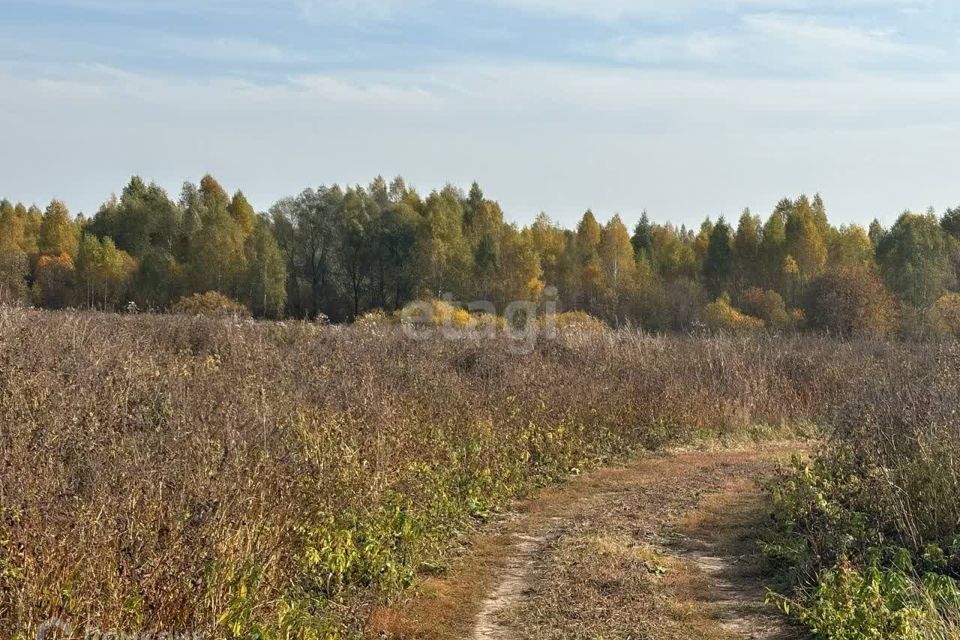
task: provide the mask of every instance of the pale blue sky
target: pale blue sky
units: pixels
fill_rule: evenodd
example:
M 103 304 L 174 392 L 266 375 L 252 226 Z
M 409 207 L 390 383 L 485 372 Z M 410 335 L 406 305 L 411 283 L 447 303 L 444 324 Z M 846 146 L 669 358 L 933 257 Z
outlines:
M 960 8 L 948 0 L 446 0 L 0 0 L 0 196 L 41 203 L 60 196 L 75 210 L 91 211 L 134 172 L 159 182 L 176 195 L 182 182 L 212 171 L 229 189 L 243 188 L 260 209 L 309 185 L 364 182 L 378 174 L 402 174 L 423 192 L 450 181 L 465 186 L 475 179 L 520 223 L 543 209 L 569 226 L 589 206 L 603 218 L 618 211 L 630 222 L 647 208 L 655 219 L 694 224 L 707 215 L 735 217 L 746 205 L 765 214 L 781 196 L 820 190 L 837 221 L 893 220 L 902 209 L 960 204 Z

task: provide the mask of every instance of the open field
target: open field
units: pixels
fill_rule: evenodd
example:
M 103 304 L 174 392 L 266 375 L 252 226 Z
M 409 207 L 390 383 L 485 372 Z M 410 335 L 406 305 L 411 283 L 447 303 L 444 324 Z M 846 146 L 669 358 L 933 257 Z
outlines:
M 455 543 L 517 496 L 589 468 L 613 465 L 648 450 L 706 439 L 742 442 L 834 422 L 896 381 L 928 381 L 920 372 L 938 370 L 950 347 L 920 344 L 836 341 L 818 337 L 646 337 L 625 332 L 569 330 L 518 356 L 504 338 L 411 339 L 394 327 L 375 324 L 350 328 L 161 316 L 29 311 L 0 309 L 0 621 L 0 638 L 30 638 L 53 615 L 79 628 L 197 633 L 209 638 L 315 638 L 359 636 L 411 586 L 447 570 Z M 580 543 L 601 544 L 603 532 L 584 530 L 552 554 L 580 553 Z M 937 407 L 929 397 L 926 404 L 893 405 L 877 420 L 918 419 L 896 407 Z M 536 596 L 547 603 L 558 596 L 544 591 Z M 908 402 L 919 386 L 905 386 Z

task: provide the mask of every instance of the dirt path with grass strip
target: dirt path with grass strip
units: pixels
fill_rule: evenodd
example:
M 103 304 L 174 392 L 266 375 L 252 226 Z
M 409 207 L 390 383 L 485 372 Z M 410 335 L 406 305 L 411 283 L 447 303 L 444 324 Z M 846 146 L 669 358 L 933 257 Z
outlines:
M 571 640 L 576 639 L 723 640 L 739 638 L 773 640 L 800 638 L 775 611 L 763 605 L 766 581 L 757 552 L 757 538 L 768 520 L 768 504 L 758 484 L 798 447 L 770 447 L 740 451 L 696 451 L 645 459 L 625 467 L 598 471 L 541 491 L 516 505 L 515 510 L 473 537 L 445 576 L 426 580 L 416 596 L 392 609 L 379 610 L 370 620 L 370 637 L 436 640 Z

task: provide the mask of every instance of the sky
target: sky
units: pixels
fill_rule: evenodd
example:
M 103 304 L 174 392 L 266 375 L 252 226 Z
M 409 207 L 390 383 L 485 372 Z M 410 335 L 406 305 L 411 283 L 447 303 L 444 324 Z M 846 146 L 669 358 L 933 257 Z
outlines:
M 603 219 L 618 212 L 630 223 L 646 209 L 654 220 L 695 225 L 706 216 L 736 218 L 745 207 L 766 215 L 781 197 L 820 191 L 835 222 L 893 221 L 901 211 L 960 205 L 960 2 L 942 0 L 0 0 L 0 197 L 44 204 L 55 196 L 88 215 L 136 174 L 159 183 L 176 197 L 183 182 L 212 172 L 228 190 L 242 189 L 261 211 L 282 197 L 322 184 L 367 184 L 375 175 L 402 175 L 424 194 L 449 182 L 465 188 L 476 179 L 513 222 L 526 223 L 542 210 L 569 227 L 590 207 Z

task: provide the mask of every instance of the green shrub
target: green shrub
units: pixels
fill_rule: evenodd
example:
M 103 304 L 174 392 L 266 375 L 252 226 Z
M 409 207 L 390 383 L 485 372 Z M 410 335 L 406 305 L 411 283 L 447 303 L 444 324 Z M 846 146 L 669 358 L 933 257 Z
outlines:
M 374 588 L 388 592 L 396 592 L 409 586 L 414 576 L 414 559 L 419 545 L 423 544 L 422 525 L 407 507 L 395 506 L 383 508 L 370 517 L 349 513 L 319 519 L 309 530 L 302 528 L 304 575 L 310 576 L 314 590 L 330 598 L 338 596 L 346 589 Z
M 928 640 L 943 636 L 947 626 L 936 604 L 949 602 L 956 607 L 958 591 L 957 583 L 947 578 L 926 582 L 916 581 L 909 567 L 882 568 L 874 564 L 858 570 L 845 562 L 822 574 L 816 589 L 803 603 L 798 604 L 779 598 L 780 607 L 810 629 L 816 637 L 825 640 Z
M 897 366 L 879 368 L 863 361 L 864 370 L 851 381 L 860 391 L 834 406 L 827 441 L 811 464 L 796 460 L 771 487 L 778 534 L 763 548 L 776 567 L 795 584 L 795 597 L 774 599 L 824 639 L 854 640 L 880 638 L 952 639 L 960 637 L 954 625 L 960 618 L 960 528 L 957 499 L 960 494 L 960 471 L 955 464 L 960 454 L 960 385 L 960 348 L 955 343 L 927 346 L 928 356 L 922 364 L 906 358 Z

